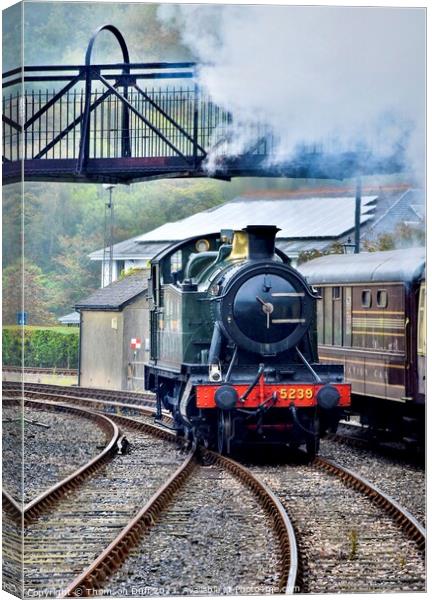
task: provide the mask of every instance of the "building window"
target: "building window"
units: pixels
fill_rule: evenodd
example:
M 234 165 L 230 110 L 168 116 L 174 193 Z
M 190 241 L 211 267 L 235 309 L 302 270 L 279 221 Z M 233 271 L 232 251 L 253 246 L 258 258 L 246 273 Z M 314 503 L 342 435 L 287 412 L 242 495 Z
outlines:
M 388 305 L 388 295 L 387 290 L 378 290 L 377 293 L 377 306 L 380 308 L 386 308 Z
M 361 294 L 361 304 L 363 308 L 370 308 L 372 299 L 371 290 L 363 290 Z
M 117 272 L 118 276 L 120 276 L 124 274 L 125 270 L 125 261 L 123 260 L 119 260 L 121 261 L 117 261 Z
M 332 288 L 332 296 L 333 300 L 340 300 L 341 296 L 341 290 L 340 286 L 338 286 Z
M 171 274 L 172 274 L 181 270 L 182 266 L 182 253 L 180 249 L 179 251 L 175 252 L 171 257 Z

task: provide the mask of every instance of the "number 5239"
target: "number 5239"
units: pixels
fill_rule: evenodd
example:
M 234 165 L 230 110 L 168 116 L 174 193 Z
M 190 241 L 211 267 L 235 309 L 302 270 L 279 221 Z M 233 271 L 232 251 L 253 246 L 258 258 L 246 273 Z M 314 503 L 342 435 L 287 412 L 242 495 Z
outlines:
M 279 390 L 279 395 L 280 399 L 287 399 L 294 400 L 309 399 L 309 400 L 313 398 L 314 392 L 313 388 L 283 388 Z

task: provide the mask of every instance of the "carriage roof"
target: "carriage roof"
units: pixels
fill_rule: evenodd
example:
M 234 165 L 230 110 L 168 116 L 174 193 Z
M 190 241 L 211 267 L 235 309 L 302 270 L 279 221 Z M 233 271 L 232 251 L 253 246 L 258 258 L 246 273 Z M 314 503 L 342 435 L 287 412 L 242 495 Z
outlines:
M 337 284 L 371 282 L 404 282 L 411 283 L 425 278 L 425 248 L 416 247 L 389 251 L 375 252 L 363 252 L 359 254 L 333 254 L 321 257 L 298 266 L 298 270 L 304 275 L 310 284 Z

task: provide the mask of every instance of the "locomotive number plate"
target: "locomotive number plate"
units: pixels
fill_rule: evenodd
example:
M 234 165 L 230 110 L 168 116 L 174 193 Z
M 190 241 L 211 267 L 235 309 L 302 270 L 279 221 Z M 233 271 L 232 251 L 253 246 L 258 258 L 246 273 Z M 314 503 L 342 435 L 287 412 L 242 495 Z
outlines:
M 314 387 L 290 387 L 288 388 L 279 388 L 278 393 L 278 397 L 283 400 L 301 400 L 306 399 L 311 400 L 314 396 Z

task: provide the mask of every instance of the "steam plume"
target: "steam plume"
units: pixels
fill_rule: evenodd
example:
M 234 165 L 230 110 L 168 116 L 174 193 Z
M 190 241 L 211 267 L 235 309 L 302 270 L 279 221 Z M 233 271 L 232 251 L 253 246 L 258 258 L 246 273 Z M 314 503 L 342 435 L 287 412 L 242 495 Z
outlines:
M 200 80 L 216 103 L 229 110 L 242 123 L 259 121 L 270 127 L 281 139 L 276 160 L 287 160 L 300 144 L 320 144 L 343 151 L 366 145 L 384 156 L 392 153 L 400 144 L 406 148 L 411 167 L 424 168 L 425 66 L 425 11 L 420 9 L 334 7 L 165 5 L 159 7 L 159 17 L 168 26 L 178 28 L 184 43 L 190 47 L 201 64 Z M 251 141 L 236 134 L 232 136 L 236 143 L 229 148 L 233 154 Z

